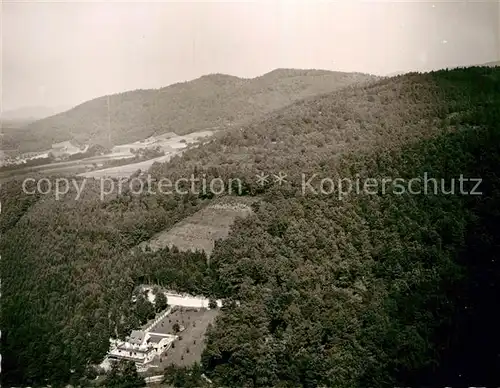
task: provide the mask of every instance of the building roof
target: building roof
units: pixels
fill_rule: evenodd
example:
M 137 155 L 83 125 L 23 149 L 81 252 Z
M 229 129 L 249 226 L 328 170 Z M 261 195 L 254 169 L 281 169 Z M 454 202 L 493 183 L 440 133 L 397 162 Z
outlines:
M 76 142 L 72 140 L 68 140 L 61 142 L 52 144 L 52 148 L 72 147 L 78 147 L 78 145 L 74 143 Z
M 110 354 L 107 356 L 111 359 L 121 360 L 122 359 L 132 361 L 139 363 L 143 363 L 145 359 L 143 358 L 130 356 L 124 355 L 120 355 Z
M 132 344 L 141 345 L 143 342 L 145 337 L 145 333 L 143 331 L 137 330 L 133 330 L 129 338 L 128 342 Z
M 170 337 L 165 335 L 151 334 L 148 339 L 148 342 L 158 344 L 162 339 Z
M 143 353 L 145 354 L 150 352 L 151 350 L 151 348 L 144 348 L 138 347 L 139 348 L 131 347 L 130 348 L 130 344 L 121 344 L 117 346 L 116 349 L 124 351 L 139 353 Z

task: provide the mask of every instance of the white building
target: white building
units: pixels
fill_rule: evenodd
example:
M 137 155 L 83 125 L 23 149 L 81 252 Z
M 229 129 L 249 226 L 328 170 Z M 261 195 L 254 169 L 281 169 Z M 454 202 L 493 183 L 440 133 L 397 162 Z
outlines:
M 169 306 L 177 306 L 191 308 L 209 308 L 209 303 L 210 299 L 204 297 L 185 294 L 184 295 L 168 291 L 164 291 Z M 140 288 L 141 292 L 147 292 L 147 298 L 151 303 L 155 303 L 156 296 L 153 291 L 153 286 L 145 285 L 141 285 Z M 217 305 L 219 308 L 222 307 L 222 300 L 216 300 Z
M 70 155 L 84 151 L 83 150 L 80 146 L 71 141 L 64 141 L 62 142 L 56 143 L 52 145 L 52 148 L 50 152 L 54 155 L 53 156 L 57 158 L 66 155 Z
M 127 360 L 134 361 L 138 367 L 142 367 L 146 364 L 152 362 L 156 355 L 160 355 L 166 351 L 177 337 L 177 336 L 169 334 L 154 333 L 137 330 L 133 330 L 130 336 L 124 341 L 116 340 L 112 341 L 111 348 L 106 357 L 111 360 Z
M 146 370 L 155 357 L 161 355 L 169 349 L 178 336 L 170 334 L 157 333 L 153 331 L 159 322 L 169 315 L 174 307 L 203 308 L 209 309 L 209 299 L 207 298 L 185 294 L 184 295 L 166 291 L 163 292 L 167 298 L 169 307 L 165 310 L 146 328 L 142 330 L 133 330 L 125 341 L 110 339 L 110 349 L 105 359 L 99 366 L 105 370 L 111 369 L 110 361 L 117 360 L 127 360 L 134 361 L 138 370 Z M 153 286 L 145 285 L 139 286 L 139 292 L 146 294 L 147 298 L 151 303 L 155 304 L 155 295 L 153 291 Z M 218 307 L 222 307 L 222 300 L 216 301 Z M 132 299 L 133 303 L 137 300 L 137 296 L 133 295 Z

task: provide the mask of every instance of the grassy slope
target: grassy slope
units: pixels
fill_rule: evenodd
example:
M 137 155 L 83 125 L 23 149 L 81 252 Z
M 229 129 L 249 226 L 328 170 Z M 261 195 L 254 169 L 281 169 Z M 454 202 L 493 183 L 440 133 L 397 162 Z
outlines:
M 170 229 L 161 232 L 150 240 L 140 245 L 145 249 L 147 247 L 153 251 L 161 249 L 167 246 L 171 247 L 175 246 L 180 250 L 188 251 L 203 250 L 209 257 L 214 247 L 215 241 L 225 238 L 229 233 L 230 229 L 236 218 L 248 216 L 251 212 L 250 206 L 254 201 L 240 197 L 224 197 L 224 201 L 218 201 L 207 206 L 193 215 L 183 220 Z
M 215 74 L 204 76 L 189 82 L 179 83 L 156 90 L 136 90 L 110 96 L 111 134 L 113 144 L 121 144 L 142 139 L 156 133 L 174 132 L 178 134 L 183 134 L 231 123 L 236 124 L 251 120 L 275 109 L 282 107 L 302 98 L 335 90 L 354 82 L 368 80 L 372 76 L 350 73 L 331 72 L 318 70 L 295 70 L 279 69 L 253 79 L 243 79 L 229 75 Z M 21 148 L 46 148 L 53 141 L 68 140 L 71 136 L 84 142 L 92 137 L 92 141 L 104 143 L 108 141 L 108 120 L 107 97 L 105 96 L 84 103 L 66 112 L 30 124 L 20 134 L 19 143 Z

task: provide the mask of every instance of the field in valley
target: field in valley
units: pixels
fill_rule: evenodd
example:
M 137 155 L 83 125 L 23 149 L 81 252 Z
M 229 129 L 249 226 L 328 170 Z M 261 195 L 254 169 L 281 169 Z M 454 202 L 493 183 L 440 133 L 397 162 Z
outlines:
M 167 162 L 174 156 L 180 153 L 181 151 L 172 152 L 163 156 L 135 163 L 132 163 L 114 167 L 91 171 L 86 171 L 78 174 L 78 176 L 89 178 L 124 178 L 128 177 L 134 173 L 138 170 L 145 171 L 149 169 L 155 162 L 162 163 Z
M 127 152 L 127 150 L 149 147 L 158 147 L 165 152 L 165 155 L 157 158 L 130 164 L 98 170 L 91 171 L 80 173 L 79 176 L 83 176 L 89 178 L 102 178 L 106 177 L 115 178 L 121 178 L 128 177 L 138 170 L 145 171 L 149 169 L 155 162 L 161 163 L 168 162 L 172 157 L 181 153 L 188 145 L 197 143 L 202 139 L 213 135 L 214 131 L 204 131 L 181 136 L 173 134 L 162 135 L 155 137 L 148 138 L 143 141 L 122 145 L 114 147 L 114 152 Z
M 110 154 L 71 161 L 66 161 L 31 167 L 22 167 L 12 170 L 0 172 L 0 182 L 16 178 L 21 179 L 37 173 L 45 175 L 71 176 L 76 175 L 91 178 L 103 178 L 105 177 L 116 178 L 128 177 L 138 170 L 145 171 L 149 169 L 155 162 L 161 163 L 166 162 L 172 157 L 181 153 L 190 145 L 198 142 L 203 138 L 212 136 L 215 132 L 209 130 L 181 136 L 173 134 L 169 134 L 151 137 L 142 141 L 123 145 L 115 146 Z M 166 155 L 144 161 L 126 164 L 119 166 L 89 171 L 96 166 L 112 160 L 130 159 L 135 156 L 129 150 L 147 147 L 158 147 L 165 152 Z

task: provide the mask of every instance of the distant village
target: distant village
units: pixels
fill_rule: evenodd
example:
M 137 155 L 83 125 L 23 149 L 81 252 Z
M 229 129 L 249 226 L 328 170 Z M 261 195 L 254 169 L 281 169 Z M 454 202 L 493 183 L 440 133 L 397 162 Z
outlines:
M 124 157 L 141 156 L 141 152 L 154 150 L 165 153 L 170 153 L 187 147 L 189 144 L 196 143 L 202 138 L 211 136 L 214 133 L 210 131 L 204 131 L 180 136 L 172 132 L 151 136 L 145 139 L 131 143 L 118 145 L 114 146 L 111 150 L 107 150 L 111 159 L 119 159 Z M 81 144 L 74 140 L 68 140 L 52 144 L 51 149 L 43 151 L 33 152 L 27 152 L 20 154 L 16 154 L 11 151 L 0 150 L 0 166 L 12 166 L 30 164 L 36 163 L 37 160 L 42 164 L 55 162 L 69 160 L 77 154 L 82 154 L 82 157 L 87 157 L 86 153 L 95 147 L 88 144 Z M 104 151 L 104 147 L 97 146 Z M 96 155 L 87 155 L 90 156 L 98 156 Z
M 7 153 L 3 151 L 0 151 L 1 163 L 2 166 L 17 165 L 25 164 L 29 161 L 39 159 L 45 159 L 50 158 L 56 161 L 64 160 L 65 158 L 78 153 L 85 153 L 88 149 L 90 145 L 81 145 L 74 141 L 70 140 L 52 144 L 51 150 L 23 153 L 15 156 L 11 156 Z

